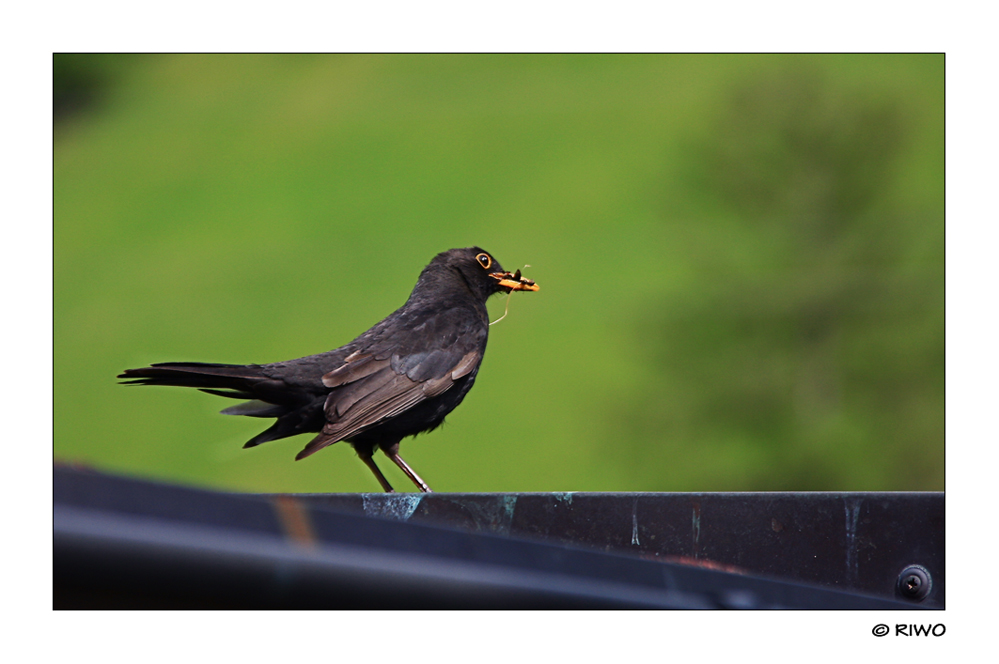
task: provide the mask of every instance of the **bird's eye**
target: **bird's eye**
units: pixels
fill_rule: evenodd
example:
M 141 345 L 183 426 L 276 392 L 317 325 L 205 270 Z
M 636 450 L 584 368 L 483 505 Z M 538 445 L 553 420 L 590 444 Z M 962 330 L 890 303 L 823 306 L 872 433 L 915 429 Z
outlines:
M 488 269 L 491 267 L 492 261 L 491 257 L 487 254 L 481 253 L 476 256 L 476 259 L 480 264 L 483 268 Z

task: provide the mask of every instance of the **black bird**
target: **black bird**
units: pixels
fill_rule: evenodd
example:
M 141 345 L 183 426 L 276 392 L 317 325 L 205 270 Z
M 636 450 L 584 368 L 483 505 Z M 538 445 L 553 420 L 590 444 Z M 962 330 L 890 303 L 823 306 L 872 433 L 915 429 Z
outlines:
M 441 252 L 424 268 L 406 304 L 346 345 L 328 352 L 271 364 L 160 363 L 144 368 L 127 370 L 118 376 L 126 384 L 186 386 L 214 395 L 249 400 L 221 411 L 225 414 L 278 419 L 271 427 L 246 442 L 244 448 L 306 432 L 320 432 L 295 458 L 300 460 L 338 441 L 348 441 L 388 493 L 394 491 L 371 457 L 378 447 L 425 493 L 431 489 L 398 455 L 401 439 L 435 429 L 461 401 L 474 383 L 486 347 L 489 323 L 485 302 L 494 293 L 539 289 L 535 282 L 504 270 L 487 251 L 474 247 Z

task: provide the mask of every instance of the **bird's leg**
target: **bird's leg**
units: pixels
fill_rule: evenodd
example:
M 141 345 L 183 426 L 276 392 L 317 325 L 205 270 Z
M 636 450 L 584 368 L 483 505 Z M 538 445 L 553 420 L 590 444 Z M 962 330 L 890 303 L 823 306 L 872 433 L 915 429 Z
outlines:
M 358 449 L 356 451 L 360 459 L 366 464 L 376 477 L 385 492 L 394 493 L 395 491 L 372 459 L 372 452 Z
M 432 491 L 429 487 L 398 454 L 399 443 L 386 447 L 382 447 L 382 451 L 399 467 L 422 492 L 431 493 Z

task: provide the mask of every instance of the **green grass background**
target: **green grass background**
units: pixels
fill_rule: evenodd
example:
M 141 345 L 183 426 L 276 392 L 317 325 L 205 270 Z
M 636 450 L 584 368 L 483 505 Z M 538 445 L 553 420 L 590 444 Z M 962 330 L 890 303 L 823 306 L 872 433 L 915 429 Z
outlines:
M 375 480 L 344 443 L 296 463 L 305 435 L 244 451 L 240 446 L 270 421 L 216 415 L 232 402 L 182 388 L 122 388 L 113 377 L 122 370 L 162 361 L 271 362 L 341 346 L 402 304 L 429 258 L 451 247 L 479 245 L 539 283 L 541 292 L 514 295 L 507 318 L 494 327 L 476 387 L 440 430 L 403 442 L 402 455 L 438 491 L 942 490 L 944 451 L 943 155 L 944 59 L 942 55 L 797 56 L 641 55 L 55 55 L 56 114 L 54 162 L 55 458 L 117 472 L 241 491 L 377 491 Z M 397 489 L 413 489 L 399 471 L 379 462 Z M 495 318 L 506 304 L 500 295 L 489 304 Z

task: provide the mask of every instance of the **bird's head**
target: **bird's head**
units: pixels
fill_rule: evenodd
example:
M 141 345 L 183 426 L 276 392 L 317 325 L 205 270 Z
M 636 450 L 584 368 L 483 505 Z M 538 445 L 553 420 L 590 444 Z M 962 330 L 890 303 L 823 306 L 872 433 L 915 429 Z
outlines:
M 478 247 L 470 247 L 450 250 L 437 255 L 428 267 L 428 270 L 437 266 L 460 274 L 471 289 L 484 300 L 494 293 L 518 291 L 538 291 L 539 287 L 532 280 L 522 277 L 519 269 L 514 273 L 506 271 L 490 253 Z

